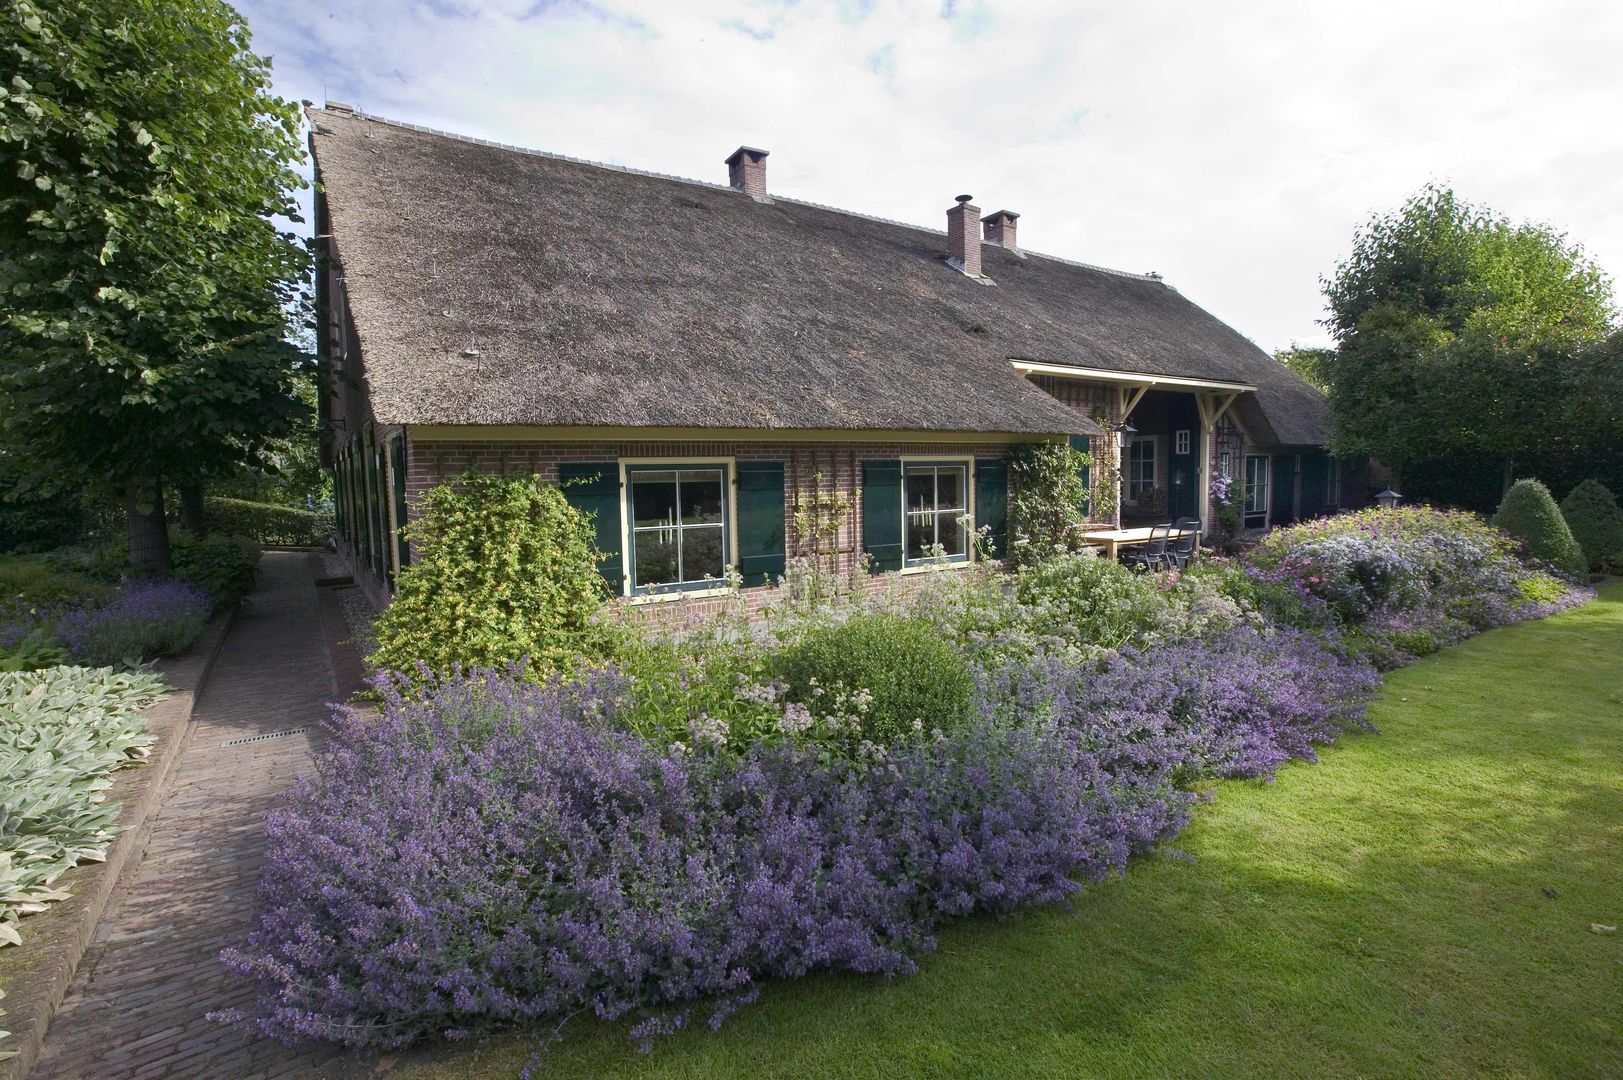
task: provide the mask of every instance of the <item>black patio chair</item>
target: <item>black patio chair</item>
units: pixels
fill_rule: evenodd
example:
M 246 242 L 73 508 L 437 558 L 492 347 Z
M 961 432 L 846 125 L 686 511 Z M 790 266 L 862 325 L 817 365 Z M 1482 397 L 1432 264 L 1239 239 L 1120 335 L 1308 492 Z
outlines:
M 1181 569 L 1188 566 L 1193 559 L 1198 537 L 1202 526 L 1200 519 L 1181 517 L 1175 522 L 1173 528 L 1174 534 L 1166 550 L 1165 559 L 1169 566 Z
M 1170 522 L 1152 525 L 1149 540 L 1145 543 L 1129 549 L 1122 554 L 1122 563 L 1131 569 L 1142 572 L 1152 572 L 1167 568 L 1166 555 L 1172 526 Z

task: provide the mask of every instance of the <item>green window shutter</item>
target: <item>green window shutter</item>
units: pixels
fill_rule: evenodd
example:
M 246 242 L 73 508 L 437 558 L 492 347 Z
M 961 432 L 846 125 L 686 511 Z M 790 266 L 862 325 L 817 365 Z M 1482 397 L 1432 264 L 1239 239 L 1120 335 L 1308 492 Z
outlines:
M 892 459 L 862 462 L 863 476 L 862 504 L 863 524 L 863 550 L 872 556 L 874 571 L 901 570 L 903 559 L 902 497 L 901 485 L 902 479 L 901 461 Z
M 1085 516 L 1091 514 L 1091 469 L 1090 465 L 1083 465 L 1079 472 L 1079 477 L 1085 492 L 1082 509 Z M 1068 440 L 1072 449 L 1081 453 L 1092 455 L 1092 439 L 1084 436 L 1073 436 Z
M 739 570 L 745 585 L 761 584 L 763 578 L 775 580 L 784 574 L 786 564 L 784 463 L 772 461 L 740 461 L 737 466 L 737 511 L 738 533 L 736 546 Z
M 996 555 L 1001 558 L 1007 554 L 1007 466 L 1001 459 L 977 459 L 975 463 L 975 529 L 989 528 L 989 539 Z
M 408 518 L 408 512 L 406 492 L 406 464 L 403 438 L 397 437 L 391 443 L 392 468 L 394 479 L 394 498 L 396 529 L 397 558 L 399 566 L 403 568 L 409 564 L 409 549 L 405 534 L 405 528 Z
M 597 567 L 614 595 L 622 595 L 624 591 L 624 565 L 622 547 L 622 525 L 621 496 L 618 465 L 614 462 L 601 463 L 566 463 L 560 465 L 559 470 L 563 493 L 569 505 L 593 518 L 596 530 L 595 543 L 604 556 Z

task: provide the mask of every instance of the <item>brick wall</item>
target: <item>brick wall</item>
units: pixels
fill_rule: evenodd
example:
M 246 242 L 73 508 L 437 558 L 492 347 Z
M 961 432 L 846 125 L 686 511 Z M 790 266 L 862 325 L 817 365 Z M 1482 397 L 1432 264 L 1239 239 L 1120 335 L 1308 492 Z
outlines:
M 854 580 L 861 589 L 908 588 L 916 574 L 861 575 L 862 549 L 860 492 L 863 460 L 911 457 L 1001 458 L 1008 451 L 1008 443 L 873 442 L 869 443 L 776 443 L 765 441 L 606 441 L 542 442 L 515 440 L 447 441 L 414 439 L 407 431 L 407 495 L 412 517 L 422 493 L 471 469 L 487 473 L 532 473 L 547 481 L 558 481 L 561 463 L 616 461 L 623 458 L 699 459 L 729 456 L 740 461 L 768 460 L 785 462 L 785 536 L 787 558 L 815 557 L 834 578 Z M 634 604 L 627 617 L 673 623 L 714 613 L 736 603 L 753 614 L 776 599 L 777 589 L 747 588 L 737 597 L 695 597 Z M 844 496 L 850 507 L 827 536 L 800 535 L 796 511 L 810 510 L 818 493 Z

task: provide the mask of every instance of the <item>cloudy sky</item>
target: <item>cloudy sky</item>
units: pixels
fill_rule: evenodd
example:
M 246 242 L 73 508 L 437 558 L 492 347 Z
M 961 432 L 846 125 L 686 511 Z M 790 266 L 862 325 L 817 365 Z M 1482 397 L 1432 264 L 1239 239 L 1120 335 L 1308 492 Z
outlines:
M 240 3 L 286 97 L 342 100 L 379 115 L 562 153 L 721 182 L 724 156 L 741 143 L 770 149 L 769 187 L 786 195 L 940 228 L 953 195 L 972 192 L 982 208 L 1020 211 L 1023 247 L 1117 268 L 1155 272 L 1267 348 L 1324 341 L 1318 279 L 1346 255 L 1356 225 L 1435 179 L 1513 218 L 1544 221 L 1570 234 L 1613 276 L 1623 272 L 1622 4 L 1606 2 L 1394 2 L 1009 0 L 786 0 L 345 0 L 252 0 Z

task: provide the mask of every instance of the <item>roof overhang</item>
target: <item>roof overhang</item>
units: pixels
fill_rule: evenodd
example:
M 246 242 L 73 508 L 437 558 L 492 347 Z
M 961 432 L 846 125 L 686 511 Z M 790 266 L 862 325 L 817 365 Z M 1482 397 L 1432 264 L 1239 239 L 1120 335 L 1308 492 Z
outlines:
M 1012 367 L 1026 376 L 1034 374 L 1073 379 L 1102 381 L 1141 387 L 1174 387 L 1195 390 L 1209 390 L 1233 392 L 1254 392 L 1257 388 L 1254 384 L 1149 373 L 1131 372 L 1081 367 L 1011 358 Z

